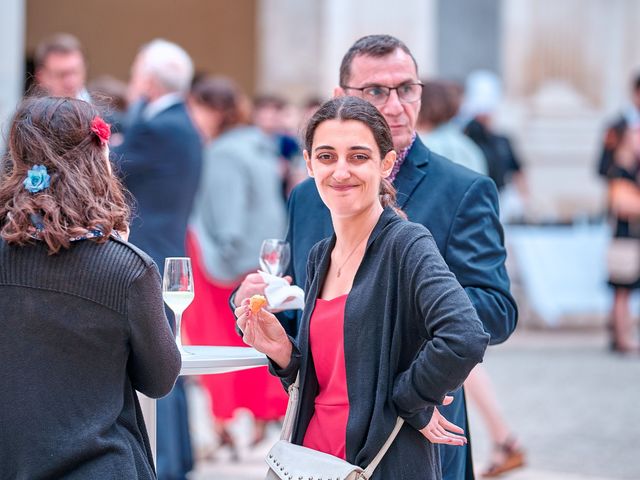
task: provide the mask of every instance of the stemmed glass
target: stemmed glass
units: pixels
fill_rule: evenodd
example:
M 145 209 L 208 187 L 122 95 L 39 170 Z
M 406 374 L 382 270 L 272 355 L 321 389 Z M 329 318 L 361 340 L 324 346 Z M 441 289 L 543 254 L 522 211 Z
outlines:
M 290 247 L 288 242 L 278 239 L 265 239 L 262 244 L 259 259 L 262 270 L 276 276 L 282 276 L 288 267 L 290 259 Z
M 165 261 L 163 281 L 163 300 L 175 314 L 176 341 L 179 351 L 183 354 L 189 354 L 184 349 L 182 345 L 181 334 L 181 318 L 184 311 L 194 299 L 193 277 L 190 257 L 167 257 Z

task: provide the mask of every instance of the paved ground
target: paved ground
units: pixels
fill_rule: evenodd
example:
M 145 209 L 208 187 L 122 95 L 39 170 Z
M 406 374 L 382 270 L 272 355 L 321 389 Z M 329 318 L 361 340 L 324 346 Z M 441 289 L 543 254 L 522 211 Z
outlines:
M 505 414 L 528 451 L 528 467 L 502 478 L 506 480 L 591 480 L 640 479 L 640 358 L 625 358 L 606 353 L 604 335 L 599 332 L 526 331 L 517 333 L 505 346 L 491 347 L 485 362 L 502 402 Z M 277 429 L 272 429 L 267 441 L 252 450 L 243 445 L 240 462 L 230 461 L 228 451 L 216 451 L 215 459 L 200 462 L 189 480 L 263 480 L 265 471 L 263 456 L 277 436 Z M 477 466 L 484 466 L 490 446 L 477 412 L 471 409 L 471 426 L 474 442 L 474 456 Z M 249 417 L 240 413 L 233 432 L 242 444 L 249 431 Z M 201 443 L 213 442 L 206 427 L 199 435 Z M 206 425 L 206 416 L 201 413 L 197 415 L 199 425 Z

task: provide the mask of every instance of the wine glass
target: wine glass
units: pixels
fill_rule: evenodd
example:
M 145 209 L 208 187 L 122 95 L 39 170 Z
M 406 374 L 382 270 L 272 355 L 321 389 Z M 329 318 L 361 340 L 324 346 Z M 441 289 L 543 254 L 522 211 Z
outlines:
M 175 314 L 176 342 L 181 354 L 189 354 L 184 349 L 182 345 L 181 334 L 181 318 L 184 311 L 194 299 L 193 277 L 192 273 L 191 260 L 187 257 L 167 257 L 165 261 L 163 281 L 163 300 Z
M 282 276 L 288 267 L 290 259 L 290 247 L 288 242 L 278 239 L 265 239 L 262 243 L 259 260 L 262 270 L 276 276 Z

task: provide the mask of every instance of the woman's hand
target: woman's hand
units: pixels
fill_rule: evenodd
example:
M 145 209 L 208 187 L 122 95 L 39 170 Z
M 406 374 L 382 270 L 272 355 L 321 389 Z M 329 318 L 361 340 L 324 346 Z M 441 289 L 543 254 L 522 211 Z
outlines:
M 264 295 L 264 291 L 267 285 L 264 281 L 259 273 L 251 273 L 246 276 L 235 293 L 234 300 L 238 306 L 242 305 L 245 299 L 249 299 L 253 295 Z M 237 312 L 236 317 L 238 318 Z
M 463 429 L 445 419 L 440 413 L 437 408 L 434 408 L 434 412 L 429 424 L 419 431 L 431 442 L 435 443 L 459 446 L 465 445 L 467 442 Z M 442 405 L 449 405 L 453 400 L 453 396 L 446 396 Z
M 274 315 L 261 308 L 256 314 L 252 313 L 249 307 L 249 299 L 244 299 L 241 306 L 235 309 L 234 313 L 237 318 L 237 325 L 243 333 L 243 341 L 248 345 L 265 354 L 269 357 L 281 368 L 285 368 L 290 362 L 292 351 L 292 345 L 283 327 Z
M 260 273 L 251 273 L 246 276 L 235 293 L 233 300 L 236 305 L 241 304 L 244 300 L 249 298 L 254 295 L 265 295 L 265 289 L 267 285 L 264 281 Z M 284 310 L 282 309 L 269 307 L 268 311 L 276 313 Z M 292 282 L 292 277 L 286 275 L 284 278 L 290 285 Z M 285 300 L 288 301 L 294 297 L 290 297 Z
M 609 181 L 609 204 L 612 211 L 617 216 L 626 219 L 637 219 L 640 214 L 640 190 L 637 185 L 630 181 L 625 179 L 614 179 Z

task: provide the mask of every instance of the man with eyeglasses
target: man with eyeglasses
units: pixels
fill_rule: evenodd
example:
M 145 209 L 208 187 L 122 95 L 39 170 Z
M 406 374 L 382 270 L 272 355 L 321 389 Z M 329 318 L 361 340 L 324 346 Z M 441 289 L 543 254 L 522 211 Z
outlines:
M 51 96 L 70 97 L 88 101 L 92 101 L 85 87 L 86 76 L 87 72 L 86 61 L 80 41 L 73 35 L 66 33 L 58 33 L 42 41 L 36 48 L 34 57 L 35 67 L 35 78 L 38 86 L 46 94 Z
M 390 178 L 398 192 L 398 203 L 411 221 L 425 225 L 431 232 L 443 257 L 469 296 L 494 344 L 504 342 L 515 329 L 518 309 L 509 291 L 510 286 L 504 263 L 507 254 L 503 245 L 503 230 L 498 218 L 498 202 L 497 189 L 491 179 L 460 166 L 428 150 L 416 135 L 415 129 L 419 110 L 422 85 L 418 79 L 417 64 L 407 46 L 396 38 L 386 35 L 370 35 L 357 40 L 344 56 L 340 70 L 340 86 L 335 89 L 334 95 L 356 95 L 368 100 L 383 114 L 390 127 L 398 157 Z M 305 285 L 307 256 L 313 244 L 333 233 L 329 212 L 322 202 L 312 179 L 308 179 L 294 189 L 289 199 L 289 229 L 287 237 L 292 249 L 292 262 L 289 273 L 297 285 Z M 462 447 L 440 445 L 443 479 L 457 480 L 474 478 L 469 445 Z M 453 391 L 454 401 L 451 405 L 438 408 L 445 417 L 468 432 L 463 391 Z M 230 301 L 240 304 L 241 300 L 264 291 L 265 286 L 259 274 L 251 274 L 243 282 Z M 296 334 L 297 316 L 284 313 L 279 317 L 291 335 Z M 347 458 L 350 451 L 358 451 L 359 446 L 350 444 L 347 438 Z M 425 425 L 408 425 L 402 428 L 421 428 Z

